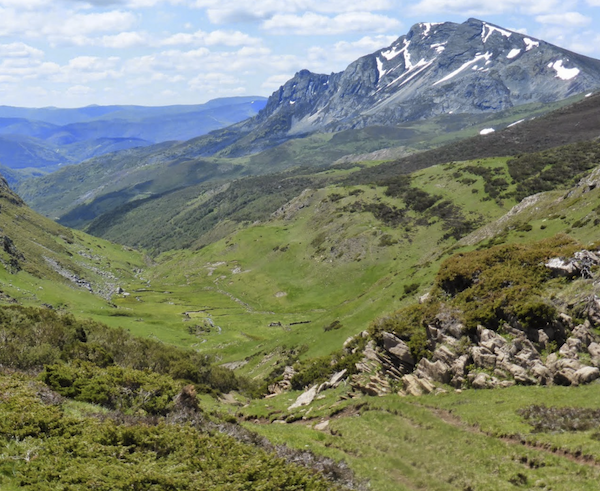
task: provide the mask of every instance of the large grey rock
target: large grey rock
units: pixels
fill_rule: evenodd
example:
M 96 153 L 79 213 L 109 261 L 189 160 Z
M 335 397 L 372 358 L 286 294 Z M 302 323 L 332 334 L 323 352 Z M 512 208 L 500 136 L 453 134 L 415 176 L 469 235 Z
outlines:
M 407 344 L 394 335 L 387 332 L 383 332 L 383 338 L 384 346 L 385 350 L 395 356 L 401 362 L 407 365 L 411 366 L 415 366 L 415 361 L 411 354 L 410 349 Z
M 495 368 L 496 364 L 496 355 L 485 348 L 480 346 L 476 346 L 471 349 L 471 355 L 476 366 L 483 368 L 487 368 L 491 369 Z
M 567 358 L 575 358 L 577 357 L 582 345 L 581 341 L 574 338 L 570 338 L 559 348 L 559 354 Z
M 462 376 L 466 374 L 466 368 L 469 362 L 470 358 L 468 355 L 461 355 L 460 357 L 456 358 L 452 364 L 451 368 L 452 372 L 455 376 Z
M 434 362 L 438 360 L 442 361 L 447 365 L 452 365 L 457 356 L 452 350 L 445 345 L 442 345 L 437 347 L 433 353 L 432 358 Z
M 325 382 L 318 387 L 317 393 L 319 393 L 323 390 L 331 388 L 335 388 L 339 386 L 346 376 L 347 368 L 343 370 L 335 373 L 331 376 L 329 380 Z
M 600 378 L 600 369 L 596 367 L 591 367 L 587 366 L 581 368 L 575 372 L 575 376 L 579 384 L 586 384 L 591 382 L 599 378 Z
M 570 260 L 556 257 L 551 259 L 544 265 L 548 268 L 556 275 L 571 277 L 575 276 L 579 272 L 579 268 L 577 267 L 576 263 Z
M 535 379 L 532 378 L 528 373 L 526 369 L 516 364 L 507 363 L 502 366 L 514 377 L 515 382 L 522 385 L 531 385 L 535 383 Z
M 421 378 L 428 378 L 436 382 L 445 383 L 449 383 L 452 377 L 450 368 L 447 364 L 440 360 L 432 362 L 424 358 L 420 360 L 420 361 L 415 370 L 415 374 Z
M 491 330 L 486 329 L 481 332 L 480 338 L 480 345 L 488 350 L 493 353 L 502 348 L 507 344 L 507 341 L 499 335 Z
M 557 370 L 562 370 L 566 369 L 569 370 L 576 371 L 583 367 L 582 363 L 579 360 L 567 358 L 562 358 L 557 360 L 554 364 L 554 368 Z
M 551 383 L 553 379 L 552 371 L 546 366 L 540 362 L 536 363 L 531 369 L 531 373 L 534 378 L 542 385 L 547 385 Z
M 420 379 L 414 375 L 410 374 L 403 377 L 402 381 L 405 394 L 415 396 L 419 396 L 433 392 L 436 386 L 429 381 L 425 379 Z
M 600 326 L 600 299 L 595 296 L 588 304 L 586 312 L 588 317 L 590 321 L 594 323 L 595 326 Z
M 374 341 L 370 340 L 371 341 L 368 341 L 363 352 L 365 357 L 369 360 L 377 362 L 379 360 Z
M 497 380 L 486 373 L 483 372 L 476 374 L 473 378 L 471 382 L 472 387 L 476 389 L 481 389 L 492 388 L 497 385 Z
M 289 410 L 295 409 L 299 407 L 308 405 L 312 403 L 317 394 L 317 384 L 310 389 L 299 396 L 293 404 L 288 407 L 288 411 Z
M 582 347 L 587 347 L 597 339 L 593 332 L 588 321 L 586 324 L 582 324 L 575 327 L 572 331 L 572 336 L 566 341 L 569 342 L 569 339 L 576 339 L 580 341 L 580 343 L 577 347 L 578 351 L 585 351 Z
M 558 371 L 554 374 L 553 380 L 556 385 L 568 386 L 575 385 L 575 386 L 579 384 L 578 378 L 575 370 L 570 369 L 566 368 Z
M 390 383 L 386 378 L 378 374 L 374 374 L 369 376 L 357 375 L 352 376 L 352 385 L 353 389 L 357 390 L 367 395 L 374 396 L 381 396 L 390 393 Z
M 600 358 L 600 344 L 596 342 L 591 342 L 587 348 L 589 353 L 593 360 L 594 359 Z

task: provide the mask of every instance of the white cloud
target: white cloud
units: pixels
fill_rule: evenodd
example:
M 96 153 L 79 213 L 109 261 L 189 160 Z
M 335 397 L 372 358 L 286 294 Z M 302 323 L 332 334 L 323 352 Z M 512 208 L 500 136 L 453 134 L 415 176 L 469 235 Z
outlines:
M 51 0 L 0 0 L 0 7 L 4 7 L 15 8 L 25 10 L 31 10 L 38 9 L 45 6 L 51 5 Z
M 91 87 L 82 85 L 78 85 L 67 88 L 67 93 L 72 96 L 85 96 L 90 94 L 95 91 Z
M 89 37 L 95 34 L 126 31 L 136 23 L 136 16 L 130 12 L 120 11 L 112 11 L 95 13 L 78 13 L 55 10 L 49 11 L 17 11 L 16 9 L 0 7 L 0 36 L 15 36 L 35 39 L 44 38 L 53 43 L 62 43 L 74 45 L 92 44 Z
M 193 33 L 177 33 L 161 41 L 159 44 L 164 46 L 175 45 L 197 45 L 212 46 L 219 45 L 224 46 L 257 45 L 261 44 L 262 40 L 248 35 L 239 31 L 224 31 L 220 30 L 209 32 L 205 32 L 200 30 Z
M 267 90 L 271 91 L 275 91 L 293 77 L 293 72 L 288 74 L 280 74 L 271 76 L 266 79 L 261 85 L 261 87 Z
M 135 32 L 123 32 L 116 35 L 110 35 L 101 37 L 94 43 L 108 48 L 123 49 L 140 46 L 147 46 L 151 44 L 151 40 L 149 35 L 145 33 Z
M 505 13 L 513 13 L 540 14 L 556 12 L 577 5 L 577 0 L 530 0 L 526 3 L 521 0 L 421 0 L 419 3 L 410 8 L 411 12 L 417 15 L 422 14 L 433 14 L 438 15 L 446 13 L 467 16 L 486 16 Z
M 262 28 L 272 33 L 285 35 L 289 34 L 312 35 L 330 35 L 357 32 L 387 32 L 400 28 L 400 21 L 381 15 L 374 14 L 367 12 L 350 12 L 331 17 L 308 12 L 300 16 L 285 14 L 278 14 L 263 22 Z
M 286 1 L 272 0 L 256 0 L 252 2 L 239 2 L 239 0 L 196 0 L 194 4 L 197 8 L 205 8 L 210 21 L 217 24 L 232 22 L 244 22 L 265 20 L 277 15 L 311 12 L 334 14 L 363 11 L 367 9 L 372 12 L 389 9 L 394 6 L 394 0 L 373 0 L 366 6 L 364 0 L 290 0 Z
M 536 17 L 536 21 L 537 21 L 543 24 L 552 24 L 567 27 L 583 27 L 592 23 L 592 19 L 583 15 L 578 12 L 564 12 L 566 13 L 541 15 Z
M 244 81 L 231 74 L 219 73 L 213 72 L 215 73 L 206 73 L 198 75 L 189 81 L 188 85 L 194 89 L 204 89 L 209 88 L 213 89 L 225 85 L 242 85 Z
M 369 36 L 364 37 L 357 41 L 353 42 L 340 41 L 331 46 L 315 46 L 308 49 L 308 62 L 307 66 L 311 71 L 328 73 L 332 71 L 339 71 L 344 69 L 347 65 L 360 57 L 386 47 L 395 41 L 397 36 L 378 35 L 373 37 Z
M 121 62 L 121 58 L 115 57 L 104 58 L 89 56 L 81 56 L 71 59 L 66 65 L 60 66 L 53 64 L 49 72 L 45 74 L 50 82 L 61 83 L 74 84 L 78 85 L 101 81 L 118 79 L 122 77 L 122 71 L 119 66 Z
M 32 58 L 39 59 L 44 57 L 44 52 L 36 48 L 30 46 L 22 42 L 15 42 L 13 43 L 0 45 L 0 57 L 13 58 Z

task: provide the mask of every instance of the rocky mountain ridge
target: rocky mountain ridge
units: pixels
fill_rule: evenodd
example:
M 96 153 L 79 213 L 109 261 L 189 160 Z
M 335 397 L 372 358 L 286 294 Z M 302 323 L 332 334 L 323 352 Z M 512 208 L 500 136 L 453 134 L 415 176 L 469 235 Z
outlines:
M 429 118 L 444 114 L 492 112 L 531 102 L 549 102 L 597 88 L 600 84 L 600 61 L 580 55 L 539 40 L 474 18 L 463 23 L 417 24 L 390 46 L 356 60 L 342 72 L 325 75 L 301 70 L 269 98 L 266 107 L 254 118 L 238 126 L 243 131 L 268 130 L 283 137 L 306 134 L 316 131 L 337 131 L 374 125 L 392 125 L 399 122 Z

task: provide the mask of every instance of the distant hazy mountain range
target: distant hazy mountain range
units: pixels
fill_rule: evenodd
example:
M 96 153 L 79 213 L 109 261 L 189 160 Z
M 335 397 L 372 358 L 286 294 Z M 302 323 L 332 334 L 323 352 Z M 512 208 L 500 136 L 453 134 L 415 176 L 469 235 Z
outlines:
M 201 105 L 154 107 L 130 106 L 93 106 L 71 109 L 49 108 L 25 108 L 0 106 L 0 164 L 10 169 L 21 169 L 20 173 L 4 172 L 10 183 L 20 175 L 48 173 L 68 164 L 78 163 L 84 160 L 111 152 L 168 141 L 190 139 L 254 116 L 264 107 L 267 99 L 259 97 L 233 97 L 213 100 Z

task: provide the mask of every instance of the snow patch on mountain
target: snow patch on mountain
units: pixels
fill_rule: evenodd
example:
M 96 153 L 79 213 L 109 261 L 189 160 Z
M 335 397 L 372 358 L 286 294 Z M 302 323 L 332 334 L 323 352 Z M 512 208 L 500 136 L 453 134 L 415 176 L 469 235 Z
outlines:
M 521 49 L 512 49 L 507 56 L 508 59 L 512 59 L 516 57 L 521 53 Z
M 563 66 L 563 60 L 559 60 L 547 66 L 554 69 L 557 73 L 556 77 L 566 81 L 571 80 L 577 76 L 581 71 L 577 68 L 567 68 Z
M 487 129 L 483 129 L 480 131 L 480 135 L 487 135 L 495 132 L 495 129 L 493 128 L 485 128 Z
M 509 128 L 517 125 L 525 121 L 525 119 L 522 119 L 517 121 L 513 123 L 512 123 L 507 126 Z
M 524 38 L 523 41 L 525 43 L 526 47 L 526 51 L 530 51 L 532 49 L 536 47 L 539 47 L 540 43 L 537 41 L 533 41 L 533 40 L 528 38 Z
M 448 42 L 446 42 L 442 43 L 433 44 L 429 47 L 432 49 L 435 49 L 436 53 L 440 54 L 441 53 L 446 49 L 445 47 L 447 43 Z
M 385 69 L 383 67 L 383 62 L 377 56 L 376 60 L 378 72 L 378 80 L 381 80 L 383 76 L 387 73 Z
M 422 36 L 425 37 L 423 38 L 428 37 L 432 27 L 442 24 L 440 23 L 422 23 L 420 24 L 423 29 L 423 31 Z
M 407 77 L 398 87 L 400 87 L 407 83 L 422 72 L 432 64 L 433 60 L 428 63 L 425 59 L 421 59 L 416 65 L 411 65 L 411 68 L 405 71 L 398 77 L 384 87 L 382 88 L 387 88 L 397 83 L 404 78 Z M 377 92 L 382 89 L 381 87 Z
M 382 51 L 381 54 L 384 58 L 389 61 L 393 59 L 397 56 L 402 52 L 404 48 L 400 49 L 397 48 L 399 47 L 392 47 L 392 48 L 386 51 Z
M 493 54 L 488 52 L 482 55 L 478 55 L 472 60 L 465 63 L 459 68 L 433 84 L 435 86 L 448 80 L 449 80 L 457 75 L 465 69 L 483 59 L 485 59 L 487 64 L 490 59 Z
M 493 33 L 494 32 L 498 32 L 502 35 L 506 37 L 510 37 L 512 34 L 512 32 L 508 31 L 492 25 L 484 23 L 483 25 L 482 34 L 482 39 L 484 44 L 486 43 L 489 38 Z M 487 33 L 486 31 L 487 28 Z

